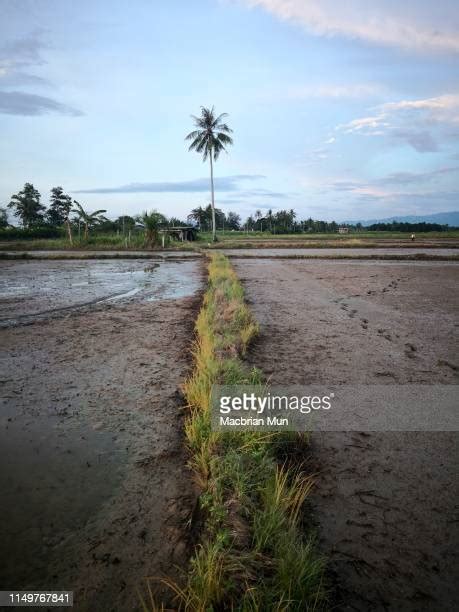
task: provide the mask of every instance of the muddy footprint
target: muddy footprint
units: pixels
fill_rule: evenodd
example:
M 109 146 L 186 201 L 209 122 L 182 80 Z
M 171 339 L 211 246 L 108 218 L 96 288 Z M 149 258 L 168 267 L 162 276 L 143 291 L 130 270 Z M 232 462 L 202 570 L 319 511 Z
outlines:
M 437 361 L 437 365 L 439 366 L 443 366 L 448 367 L 454 371 L 458 371 L 458 366 L 446 360 L 440 359 Z
M 379 335 L 385 338 L 386 340 L 391 341 L 392 341 L 392 337 L 390 333 L 385 329 L 383 328 L 381 328 L 377 330 L 378 335 Z

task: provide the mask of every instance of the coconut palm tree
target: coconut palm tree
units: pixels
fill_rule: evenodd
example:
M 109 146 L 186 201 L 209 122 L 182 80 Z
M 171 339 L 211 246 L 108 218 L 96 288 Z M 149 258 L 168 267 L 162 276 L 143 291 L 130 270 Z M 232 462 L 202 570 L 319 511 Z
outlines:
M 84 226 L 84 238 L 87 239 L 88 237 L 90 227 L 92 227 L 97 224 L 107 219 L 101 215 L 107 211 L 105 209 L 101 209 L 91 213 L 86 212 L 83 208 L 80 203 L 74 200 L 74 204 L 78 207 L 75 210 L 79 220 L 83 222 Z
M 212 227 L 213 241 L 217 241 L 216 232 L 213 167 L 213 162 L 217 160 L 221 152 L 226 150 L 226 146 L 234 143 L 229 134 L 233 131 L 221 120 L 228 115 L 225 113 L 216 116 L 214 112 L 214 106 L 210 109 L 201 106 L 201 117 L 192 116 L 196 129 L 187 135 L 185 140 L 192 140 L 188 150 L 193 150 L 202 154 L 204 163 L 209 157 L 210 163 L 211 195 L 212 217 Z
M 272 211 L 273 210 L 269 209 L 267 214 L 267 218 L 269 225 L 270 231 L 272 234 L 272 224 L 273 216 Z
M 260 210 L 256 210 L 255 215 L 255 222 L 256 226 L 257 224 L 261 227 L 261 231 L 263 231 L 263 226 L 262 224 L 263 220 L 263 216 L 261 211 Z

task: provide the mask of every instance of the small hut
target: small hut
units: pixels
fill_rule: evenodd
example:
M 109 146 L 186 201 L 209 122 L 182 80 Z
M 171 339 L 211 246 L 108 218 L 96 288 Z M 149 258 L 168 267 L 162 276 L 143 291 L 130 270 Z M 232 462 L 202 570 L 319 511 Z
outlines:
M 174 239 L 183 242 L 188 241 L 192 241 L 196 240 L 196 235 L 197 231 L 195 227 L 191 226 L 173 226 L 171 227 L 163 228 L 158 231 L 162 236 L 163 248 L 165 244 L 165 239 L 167 235 Z

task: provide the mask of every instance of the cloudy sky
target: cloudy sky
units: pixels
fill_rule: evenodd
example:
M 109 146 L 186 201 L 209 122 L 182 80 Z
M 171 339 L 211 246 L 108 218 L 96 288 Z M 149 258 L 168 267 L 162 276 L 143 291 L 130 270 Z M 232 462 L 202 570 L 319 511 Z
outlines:
M 34 183 L 47 201 L 50 188 L 59 184 L 90 209 L 106 208 L 110 217 L 154 207 L 166 214 L 184 217 L 191 208 L 209 203 L 208 168 L 197 154 L 188 152 L 183 138 L 193 127 L 189 116 L 204 105 L 229 114 L 228 122 L 234 130 L 234 147 L 216 163 L 217 206 L 246 215 L 260 209 L 296 208 L 300 216 L 338 220 L 379 218 L 403 214 L 421 214 L 457 210 L 459 190 L 459 6 L 457 0 L 243 0 L 0 0 L 0 207 L 27 181 Z

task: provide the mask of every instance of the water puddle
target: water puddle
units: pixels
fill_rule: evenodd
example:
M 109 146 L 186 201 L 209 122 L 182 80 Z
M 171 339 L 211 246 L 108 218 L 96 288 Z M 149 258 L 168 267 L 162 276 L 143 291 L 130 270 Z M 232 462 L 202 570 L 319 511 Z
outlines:
M 120 300 L 126 298 L 131 297 L 142 291 L 143 287 L 137 287 L 126 292 L 107 298 L 108 301 L 113 301 Z M 101 302 L 105 301 L 107 300 L 101 300 Z

